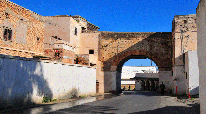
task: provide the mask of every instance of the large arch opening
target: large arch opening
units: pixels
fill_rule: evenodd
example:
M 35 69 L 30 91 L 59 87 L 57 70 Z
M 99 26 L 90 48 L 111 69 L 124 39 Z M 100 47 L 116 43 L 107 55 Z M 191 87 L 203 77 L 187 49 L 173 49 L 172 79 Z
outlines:
M 158 87 L 158 85 L 157 85 L 159 80 L 158 78 L 158 66 L 156 66 L 155 62 L 148 58 L 146 59 L 130 59 L 124 63 L 123 67 L 122 65 L 121 78 L 121 90 L 128 91 L 156 91 Z M 142 76 L 142 79 L 130 79 L 132 78 L 136 78 L 141 78 Z M 152 79 L 151 79 L 147 76 L 151 76 Z M 157 76 L 155 80 L 155 76 Z
M 132 90 L 151 91 L 155 91 L 158 89 L 159 81 L 159 73 L 158 75 L 159 70 L 158 67 L 155 62 L 145 55 L 131 55 L 121 60 L 117 66 L 116 83 L 116 89 L 119 90 Z

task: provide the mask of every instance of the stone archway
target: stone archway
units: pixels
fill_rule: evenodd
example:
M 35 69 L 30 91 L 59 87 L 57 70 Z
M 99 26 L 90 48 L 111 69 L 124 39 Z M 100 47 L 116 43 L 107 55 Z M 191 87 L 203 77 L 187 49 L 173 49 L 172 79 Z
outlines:
M 163 32 L 157 33 L 156 32 L 150 33 L 152 32 L 146 33 L 128 33 L 108 32 L 103 32 L 100 34 L 99 49 L 99 67 L 100 69 L 96 71 L 102 73 L 97 73 L 97 78 L 98 80 L 102 80 L 102 82 L 100 82 L 100 89 L 102 86 L 104 92 L 108 92 L 112 90 L 117 90 L 121 89 L 121 82 L 120 85 L 117 82 L 121 81 L 121 68 L 126 61 L 132 58 L 148 58 L 154 61 L 159 68 L 160 73 L 162 77 L 166 77 L 169 75 L 167 71 L 171 71 L 172 69 L 172 33 L 161 33 Z
M 121 74 L 122 68 L 125 62 L 126 62 L 131 59 L 144 59 L 149 58 L 150 60 L 154 61 L 157 66 L 161 68 L 160 60 L 157 60 L 160 58 L 156 58 L 156 59 L 152 56 L 150 56 L 148 57 L 147 52 L 138 50 L 133 50 L 133 51 L 126 53 L 122 53 L 126 55 L 121 55 L 119 61 L 120 59 L 120 61 L 116 67 L 116 90 L 120 90 L 121 88 Z M 115 68 L 115 66 L 111 66 L 114 68 Z

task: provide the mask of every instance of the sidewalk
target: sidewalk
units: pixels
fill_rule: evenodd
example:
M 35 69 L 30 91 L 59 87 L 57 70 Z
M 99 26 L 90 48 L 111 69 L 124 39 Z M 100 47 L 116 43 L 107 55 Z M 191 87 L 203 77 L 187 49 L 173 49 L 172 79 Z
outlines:
M 1 109 L 0 112 L 1 113 L 23 113 L 28 110 L 30 112 L 32 112 L 32 110 L 38 110 L 43 109 L 45 110 L 54 109 L 54 107 L 59 107 L 61 105 L 63 108 L 65 103 L 67 107 L 68 106 L 72 106 L 88 102 L 93 101 L 99 100 L 112 97 L 111 93 L 103 93 L 105 94 L 100 94 L 92 95 L 84 97 L 78 97 L 67 99 L 54 101 L 47 103 L 32 104 L 27 106 L 21 107 L 9 107 L 5 109 Z M 37 112 L 38 114 L 38 111 Z

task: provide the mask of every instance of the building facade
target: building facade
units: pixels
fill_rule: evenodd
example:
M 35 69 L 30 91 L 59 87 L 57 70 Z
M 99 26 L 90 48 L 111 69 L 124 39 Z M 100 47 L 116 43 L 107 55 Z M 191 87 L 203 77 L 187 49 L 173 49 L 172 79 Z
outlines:
M 178 94 L 189 94 L 190 83 L 194 83 L 189 79 L 197 78 L 199 74 L 195 74 L 189 71 L 193 69 L 190 64 L 196 61 L 190 62 L 190 57 L 195 57 L 193 52 L 188 52 L 197 50 L 197 38 L 196 15 L 179 15 L 175 16 L 172 22 L 172 32 L 150 32 L 146 33 L 138 32 L 134 33 L 114 32 L 98 31 L 99 27 L 91 23 L 84 18 L 80 16 L 56 15 L 58 16 L 42 16 L 7 0 L 0 0 L 0 7 L 1 5 L 0 13 L 1 17 L 0 22 L 0 54 L 30 58 L 36 58 L 56 62 L 74 64 L 78 64 L 97 67 L 96 80 L 99 85 L 98 92 L 102 93 L 121 89 L 121 70 L 124 63 L 126 61 L 133 58 L 141 58 L 146 56 L 152 60 L 157 64 L 159 70 L 159 81 L 162 82 L 175 93 L 176 85 L 178 88 Z M 135 77 L 134 74 L 138 72 L 135 71 L 127 75 L 133 75 L 131 78 Z M 123 74 L 122 78 L 128 79 Z M 139 73 L 146 72 L 141 70 L 140 69 Z M 191 85 L 196 87 L 198 85 Z M 186 78 L 191 76 L 191 78 Z M 150 72 L 151 68 L 148 72 Z

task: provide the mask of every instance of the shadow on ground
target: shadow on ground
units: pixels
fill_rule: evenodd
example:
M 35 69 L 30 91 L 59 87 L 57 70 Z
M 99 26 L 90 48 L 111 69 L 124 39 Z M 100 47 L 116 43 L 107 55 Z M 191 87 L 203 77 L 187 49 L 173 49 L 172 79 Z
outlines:
M 159 93 L 150 91 L 123 91 L 123 93 L 121 94 L 126 95 L 135 95 L 148 96 L 161 96 Z
M 144 111 L 129 113 L 127 114 L 200 114 L 200 105 L 193 105 L 192 107 L 176 106 L 169 106 L 165 107 L 152 110 Z
M 57 114 L 74 113 L 90 113 L 107 114 L 112 114 L 121 113 L 120 109 L 114 108 L 115 107 L 103 106 L 99 106 L 83 105 L 78 105 L 80 106 L 75 106 L 71 108 L 59 110 L 54 112 L 48 113 L 51 114 L 55 114 L 59 113 Z M 200 114 L 200 105 L 196 105 L 191 107 L 177 106 L 169 106 L 152 110 L 142 111 L 138 112 L 127 113 L 130 114 Z M 127 111 L 129 112 L 129 110 Z
M 99 106 L 83 105 L 77 105 L 79 106 L 75 106 L 71 108 L 66 109 L 62 109 L 54 112 L 48 113 L 51 114 L 58 114 L 56 113 L 60 114 L 63 113 L 61 114 L 66 113 L 96 113 L 100 114 L 98 113 L 103 114 L 116 114 L 114 113 L 108 113 L 111 111 L 115 111 L 120 110 L 113 107 L 105 106 Z

